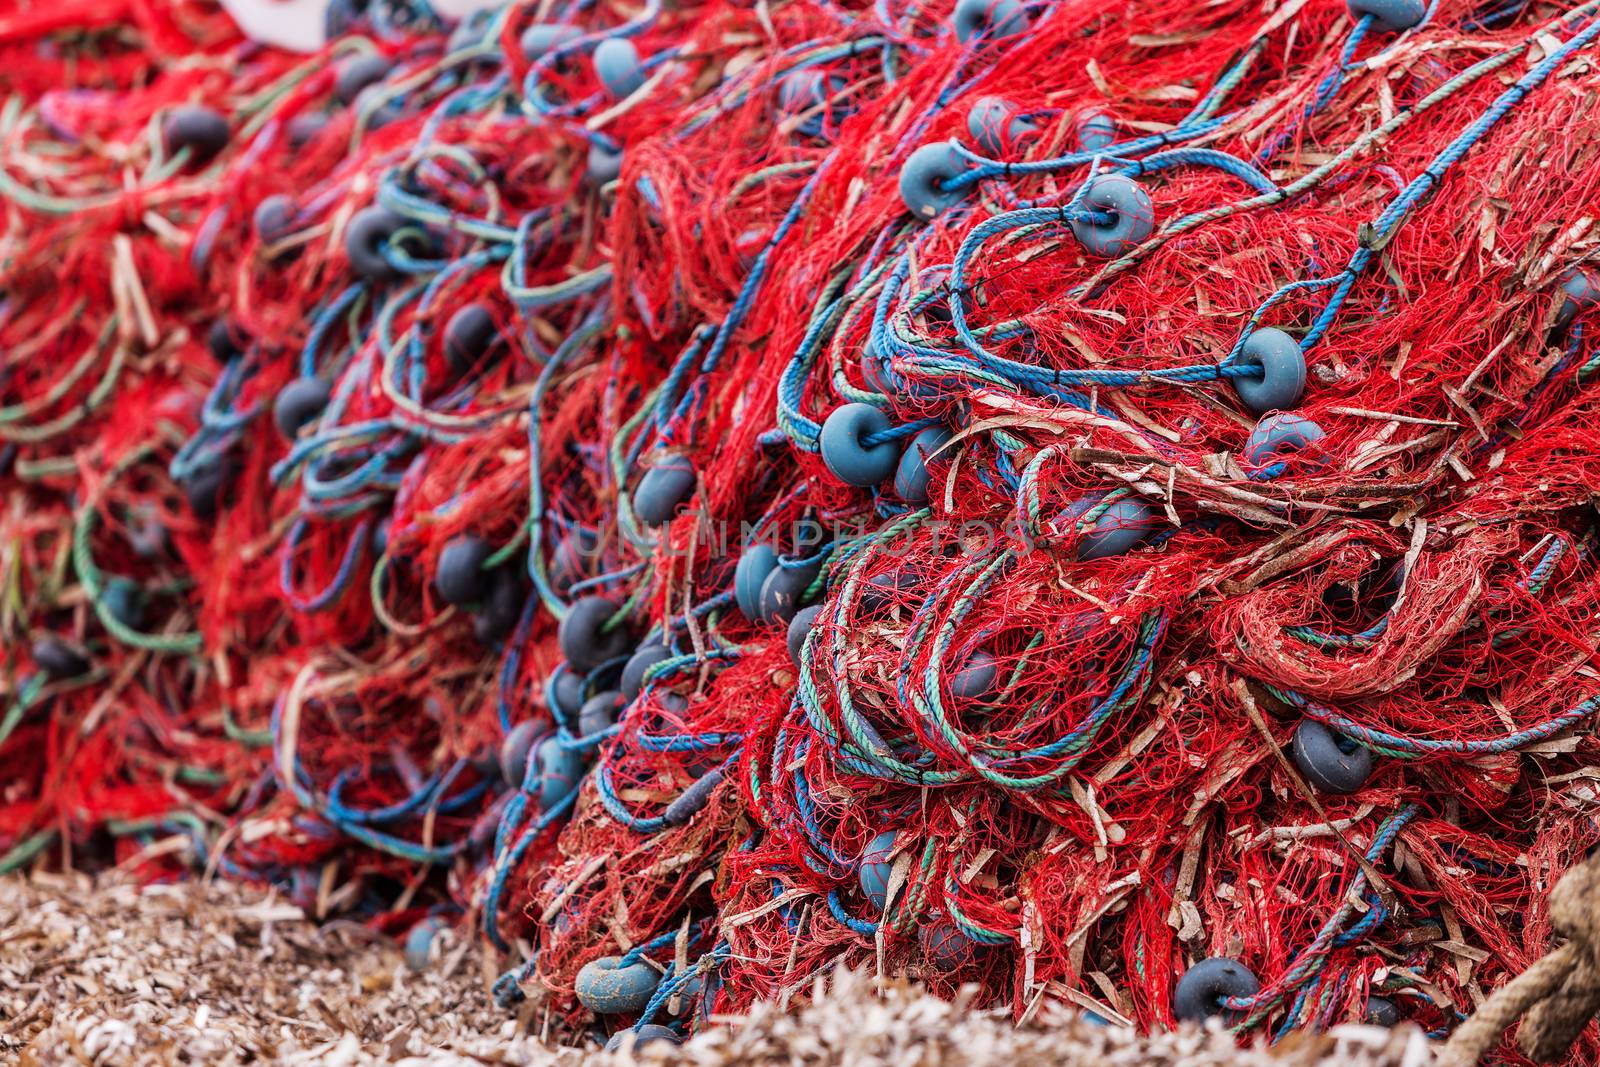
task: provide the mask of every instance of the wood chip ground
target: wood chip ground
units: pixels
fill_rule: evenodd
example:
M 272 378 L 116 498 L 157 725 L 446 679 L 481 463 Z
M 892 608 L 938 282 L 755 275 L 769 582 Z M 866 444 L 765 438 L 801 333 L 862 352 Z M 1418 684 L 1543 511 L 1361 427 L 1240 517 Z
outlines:
M 626 1062 L 628 1054 L 546 1046 L 493 1006 L 486 988 L 496 969 L 471 946 L 443 945 L 439 964 L 420 974 L 408 970 L 396 945 L 348 921 L 315 925 L 281 899 L 225 884 L 140 886 L 73 875 L 0 878 L 0 1063 L 34 1067 L 53 1065 L 277 1064 L 337 1067 L 514 1064 L 545 1067 Z M 1193 1031 L 1142 1038 L 1046 1013 L 1021 1030 L 1001 1016 L 938 1000 L 897 985 L 873 996 L 869 977 L 842 972 L 807 1005 L 787 1012 L 767 1005 L 680 1048 L 654 1046 L 638 1053 L 641 1061 L 725 1067 L 1014 1067 L 1426 1067 L 1433 1056 L 1420 1031 L 1353 1027 L 1285 1043 L 1272 1052 L 1237 1049 L 1221 1034 Z

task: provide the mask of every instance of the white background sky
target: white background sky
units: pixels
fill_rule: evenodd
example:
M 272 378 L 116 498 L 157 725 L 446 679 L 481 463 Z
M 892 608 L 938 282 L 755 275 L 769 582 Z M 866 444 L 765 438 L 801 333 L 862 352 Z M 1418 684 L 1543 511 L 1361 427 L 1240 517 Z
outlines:
M 315 51 L 324 44 L 324 19 L 331 0 L 221 0 L 223 6 L 234 18 L 244 32 L 255 40 L 299 52 Z M 433 9 L 447 18 L 459 18 L 478 10 L 500 6 L 505 0 L 432 0 Z

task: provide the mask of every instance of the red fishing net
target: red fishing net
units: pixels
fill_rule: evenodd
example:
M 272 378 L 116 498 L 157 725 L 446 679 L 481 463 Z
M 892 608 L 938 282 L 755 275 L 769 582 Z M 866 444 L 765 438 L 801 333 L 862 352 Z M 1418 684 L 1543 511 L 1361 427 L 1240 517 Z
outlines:
M 421 2 L 338 5 L 331 44 L 310 57 L 255 46 L 201 0 L 101 0 L 0 14 L 0 293 L 0 629 L 5 645 L 0 867 L 117 862 L 154 878 L 207 869 L 280 886 L 318 914 L 354 913 L 393 933 L 471 921 L 505 954 L 504 1001 L 538 992 L 571 1025 L 704 1027 L 715 1012 L 794 993 L 841 960 L 958 987 L 1026 1016 L 1047 998 L 1146 1027 L 1212 1015 L 1253 1034 L 1402 1017 L 1443 1033 L 1548 945 L 1545 891 L 1595 841 L 1596 347 L 1600 4 L 1383 0 L 1246 3 L 650 4 L 641 11 L 525 3 L 446 26 Z

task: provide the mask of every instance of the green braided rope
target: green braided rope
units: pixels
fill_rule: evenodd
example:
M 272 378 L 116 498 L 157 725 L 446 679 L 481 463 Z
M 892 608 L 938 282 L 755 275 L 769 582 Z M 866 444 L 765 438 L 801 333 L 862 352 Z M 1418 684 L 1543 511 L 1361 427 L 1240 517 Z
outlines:
M 12 873 L 30 861 L 54 841 L 58 833 L 57 829 L 51 828 L 39 832 L 24 840 L 0 857 L 0 875 Z
M 199 652 L 202 646 L 202 637 L 198 632 L 170 635 L 145 634 L 130 627 L 116 617 L 104 600 L 105 585 L 103 572 L 94 564 L 90 542 L 98 517 L 96 501 L 90 499 L 80 507 L 74 520 L 72 546 L 72 563 L 78 579 L 83 586 L 101 623 L 114 638 L 123 644 L 149 652 L 191 654 Z M 112 468 L 101 488 L 109 486 L 124 472 L 151 452 L 155 446 L 148 444 L 127 454 Z
M 87 398 L 66 413 L 46 422 L 28 426 L 8 426 L 4 424 L 18 421 L 35 411 L 58 403 L 85 376 L 105 349 L 117 326 L 118 316 L 113 312 L 102 327 L 96 342 L 83 353 L 66 374 L 52 384 L 42 398 L 0 409 L 0 436 L 23 443 L 37 443 L 72 429 L 105 403 L 114 391 L 127 355 L 122 345 L 112 346 L 112 357 L 100 379 L 91 389 Z
M 846 755 L 875 765 L 909 783 L 929 786 L 950 785 L 962 778 L 956 771 L 922 771 L 895 758 L 888 746 L 857 708 L 853 695 L 846 656 L 847 644 L 842 633 L 832 632 L 828 651 L 833 661 L 834 694 L 838 707 L 838 715 L 850 742 L 845 745 L 830 716 L 821 715 L 821 700 L 813 682 L 808 660 L 803 659 L 799 689 L 802 702 L 816 726 Z M 837 611 L 848 616 L 864 585 L 862 574 L 875 556 L 876 549 L 903 533 L 916 529 L 930 519 L 932 513 L 926 508 L 907 514 L 884 526 L 867 538 L 868 547 L 859 553 L 849 566 L 839 595 Z M 808 641 L 802 656 L 807 656 L 813 643 Z
M 1105 265 L 1090 279 L 1069 291 L 1068 298 L 1080 301 L 1105 285 L 1107 280 L 1132 268 L 1153 249 L 1190 230 L 1238 214 L 1276 205 L 1308 192 L 1340 172 L 1348 162 L 1384 140 L 1416 118 L 1428 112 L 1473 82 L 1506 66 L 1530 47 L 1532 39 L 1470 67 L 1447 81 L 1416 103 L 1366 133 L 1295 181 L 1272 193 L 1263 194 L 1175 220 L 1163 226 L 1148 240 L 1127 254 Z
M 235 719 L 231 708 L 225 705 L 222 709 L 224 734 L 231 740 L 248 748 L 266 748 L 272 744 L 273 736 L 270 729 L 251 730 L 239 725 Z
M 1073 772 L 1097 739 L 1102 727 L 1114 713 L 1140 700 L 1148 687 L 1148 673 L 1143 684 L 1131 688 L 1117 703 L 1104 709 L 1092 725 L 1059 751 L 1066 758 L 1049 770 L 1032 776 L 1016 776 L 1000 772 L 989 766 L 988 758 L 1010 755 L 1008 748 L 980 743 L 976 745 L 952 723 L 942 701 L 940 689 L 941 670 L 957 630 L 1008 565 L 1016 559 L 1016 550 L 1007 548 L 994 561 L 969 564 L 966 570 L 977 574 L 959 596 L 933 638 L 933 649 L 921 689 L 911 688 L 910 695 L 915 708 L 968 763 L 980 777 L 1007 790 L 1033 791 L 1054 784 Z M 1159 613 L 1149 613 L 1141 621 L 1138 642 L 1131 656 L 1135 659 L 1153 638 Z M 908 645 L 920 643 L 925 638 L 930 625 L 919 618 L 918 629 L 908 640 Z
M 4 719 L 0 719 L 0 745 L 2 745 L 21 722 L 28 709 L 32 706 L 49 680 L 42 673 L 35 673 L 24 680 Z

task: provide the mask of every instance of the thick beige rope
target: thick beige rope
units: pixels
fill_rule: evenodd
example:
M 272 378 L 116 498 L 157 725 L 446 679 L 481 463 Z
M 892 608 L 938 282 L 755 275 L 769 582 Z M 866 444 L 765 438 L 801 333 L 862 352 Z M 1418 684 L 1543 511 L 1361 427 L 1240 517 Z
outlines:
M 1591 1020 L 1600 1012 L 1600 856 L 1593 857 L 1568 871 L 1552 890 L 1550 900 L 1552 924 L 1557 933 L 1569 939 L 1488 998 L 1475 1014 L 1456 1030 L 1439 1058 L 1440 1067 L 1472 1067 L 1499 1042 L 1502 1034 L 1521 1019 L 1517 1042 L 1523 1053 L 1538 1062 L 1550 1062 L 1565 1055 Z

